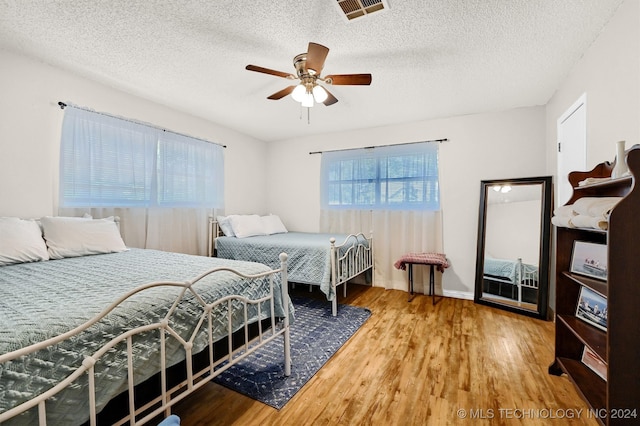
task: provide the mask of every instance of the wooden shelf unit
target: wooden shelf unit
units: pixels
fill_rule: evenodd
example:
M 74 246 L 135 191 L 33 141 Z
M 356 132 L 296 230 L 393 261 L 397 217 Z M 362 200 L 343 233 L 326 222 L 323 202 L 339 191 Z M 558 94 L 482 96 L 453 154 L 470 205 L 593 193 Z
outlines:
M 591 229 L 556 227 L 556 321 L 555 360 L 549 368 L 551 374 L 567 374 L 578 390 L 594 411 L 600 414 L 599 421 L 606 425 L 623 425 L 640 424 L 640 255 L 640 188 L 634 188 L 636 179 L 640 177 L 640 147 L 636 146 L 627 151 L 627 163 L 633 177 L 613 179 L 579 187 L 578 182 L 590 177 L 601 178 L 610 176 L 613 165 L 608 162 L 601 163 L 589 172 L 571 172 L 568 178 L 574 189 L 573 195 L 567 204 L 571 204 L 583 197 L 598 197 L 619 196 L 624 197 L 614 208 L 609 218 L 608 231 Z M 607 245 L 607 281 L 601 281 L 570 272 L 571 257 L 575 240 Z M 588 287 L 607 298 L 607 330 L 603 331 L 584 322 L 575 315 L 581 287 Z M 581 362 L 583 351 L 586 346 L 606 364 L 607 376 L 606 381 Z

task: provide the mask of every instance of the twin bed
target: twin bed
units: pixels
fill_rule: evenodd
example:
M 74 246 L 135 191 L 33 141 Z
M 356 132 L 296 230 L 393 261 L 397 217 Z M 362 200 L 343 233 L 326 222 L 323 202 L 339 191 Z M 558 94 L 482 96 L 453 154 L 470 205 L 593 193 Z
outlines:
M 524 263 L 520 257 L 515 260 L 485 257 L 484 262 L 483 291 L 487 293 L 511 299 L 518 302 L 533 303 L 537 303 L 538 293 L 538 266 Z
M 56 252 L 36 247 L 37 238 L 18 255 L 7 243 L 24 223 L 0 220 L 0 261 L 0 347 L 0 424 L 44 424 L 142 424 L 169 413 L 172 406 L 269 341 L 279 338 L 283 343 L 283 375 L 290 374 L 289 323 L 295 313 L 287 292 L 286 253 L 279 254 L 277 269 L 255 263 L 138 249 L 102 249 L 102 253 L 89 253 L 59 258 L 60 253 L 48 259 L 35 259 Z M 103 226 L 104 222 L 88 219 L 82 227 Z M 33 258 L 34 247 L 41 251 L 32 261 L 11 261 L 25 256 Z M 106 414 L 112 414 L 115 408 L 121 412 L 117 420 L 100 418 Z M 55 232 L 44 227 L 44 236 L 51 235 L 51 247 L 55 247 Z M 103 410 L 111 400 L 121 400 L 117 405 Z
M 238 231 L 247 230 L 247 226 L 230 229 L 220 225 L 230 217 L 210 218 L 210 243 L 211 253 L 221 258 L 259 262 L 275 268 L 274 257 L 281 252 L 288 253 L 288 277 L 290 282 L 318 286 L 332 304 L 332 315 L 337 316 L 337 287 L 342 285 L 345 297 L 347 282 L 358 275 L 369 272 L 373 277 L 373 244 L 372 237 L 367 237 L 361 233 L 355 234 L 343 234 L 288 232 L 277 216 L 271 215 L 260 218 L 260 220 L 275 222 L 276 226 L 261 227 L 255 215 L 250 218 L 243 216 L 239 220 L 250 220 L 257 224 L 249 234 L 245 233 L 238 236 Z M 231 218 L 232 225 L 236 225 L 235 216 Z

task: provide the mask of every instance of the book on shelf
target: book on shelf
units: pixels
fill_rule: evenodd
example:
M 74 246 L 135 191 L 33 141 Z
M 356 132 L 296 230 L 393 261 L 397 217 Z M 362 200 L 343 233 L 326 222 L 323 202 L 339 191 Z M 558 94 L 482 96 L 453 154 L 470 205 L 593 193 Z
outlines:
M 583 352 L 582 359 L 582 363 L 588 367 L 604 380 L 607 381 L 607 367 L 605 363 L 589 348 L 585 346 Z

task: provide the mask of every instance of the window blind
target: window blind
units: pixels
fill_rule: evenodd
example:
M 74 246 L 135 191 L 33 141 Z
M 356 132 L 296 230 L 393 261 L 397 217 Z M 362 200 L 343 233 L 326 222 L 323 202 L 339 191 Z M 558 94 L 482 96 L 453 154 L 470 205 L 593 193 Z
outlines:
M 224 195 L 224 166 L 222 146 L 186 136 L 164 131 L 157 128 L 107 115 L 72 107 L 66 107 L 62 129 L 60 163 L 60 188 L 59 195 L 61 207 L 92 207 L 115 206 L 120 207 L 143 206 L 223 208 Z
M 322 154 L 321 171 L 321 206 L 327 209 L 368 209 L 403 210 L 439 210 L 440 203 L 438 165 L 438 144 L 424 142 L 380 147 L 327 152 Z

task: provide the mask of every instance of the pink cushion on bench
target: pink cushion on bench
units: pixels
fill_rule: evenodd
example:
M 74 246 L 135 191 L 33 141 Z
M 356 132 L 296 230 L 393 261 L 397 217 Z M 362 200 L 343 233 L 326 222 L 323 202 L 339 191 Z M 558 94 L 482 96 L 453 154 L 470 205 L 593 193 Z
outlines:
M 408 263 L 419 264 L 436 265 L 438 270 L 442 272 L 449 267 L 449 263 L 444 254 L 438 253 L 408 253 L 401 256 L 401 258 L 394 263 L 394 267 L 397 269 L 405 270 Z

